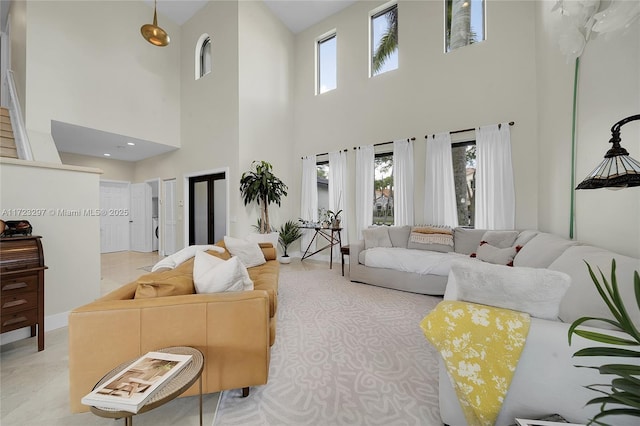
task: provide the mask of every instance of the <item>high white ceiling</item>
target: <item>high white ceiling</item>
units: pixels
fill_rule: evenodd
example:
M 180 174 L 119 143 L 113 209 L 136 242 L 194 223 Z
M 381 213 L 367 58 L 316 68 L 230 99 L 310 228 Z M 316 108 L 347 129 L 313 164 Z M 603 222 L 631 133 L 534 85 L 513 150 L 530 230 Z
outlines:
M 93 129 L 57 121 L 52 121 L 52 135 L 58 151 L 105 158 L 104 153 L 112 154 L 109 158 L 127 161 L 137 161 L 165 153 L 175 149 L 175 147 L 108 132 Z M 298 33 L 349 6 L 358 0 L 263 0 L 272 12 L 294 33 Z M 157 5 L 158 13 L 167 17 L 181 26 L 211 0 L 158 0 Z M 144 0 L 149 6 L 151 10 L 154 6 L 154 0 Z M 129 141 L 135 145 L 128 145 Z

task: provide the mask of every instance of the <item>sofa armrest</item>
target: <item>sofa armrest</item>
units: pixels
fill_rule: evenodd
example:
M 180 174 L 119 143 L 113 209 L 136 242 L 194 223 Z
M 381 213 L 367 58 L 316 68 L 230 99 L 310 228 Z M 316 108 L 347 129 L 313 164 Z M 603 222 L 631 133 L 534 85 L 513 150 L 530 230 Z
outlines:
M 357 241 L 349 244 L 349 259 L 350 263 L 359 263 L 359 258 L 360 252 L 362 252 L 365 248 L 364 244 L 364 240 L 359 240 Z
M 69 370 L 71 407 L 73 412 L 87 411 L 88 407 L 81 404 L 80 399 L 87 394 L 103 375 L 119 364 L 142 355 L 147 352 L 170 346 L 192 346 L 202 351 L 207 361 L 203 375 L 203 385 L 205 393 L 266 382 L 269 367 L 270 343 L 269 297 L 266 291 L 256 290 L 244 292 L 182 295 L 149 299 L 100 300 L 73 310 L 69 316 Z

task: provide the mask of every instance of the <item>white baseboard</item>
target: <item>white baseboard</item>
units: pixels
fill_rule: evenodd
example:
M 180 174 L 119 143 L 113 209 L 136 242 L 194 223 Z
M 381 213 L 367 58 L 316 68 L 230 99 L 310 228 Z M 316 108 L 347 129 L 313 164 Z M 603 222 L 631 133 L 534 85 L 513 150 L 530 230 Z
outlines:
M 46 332 L 61 328 L 68 326 L 68 318 L 69 312 L 65 312 L 56 314 L 45 317 L 45 322 L 44 331 Z M 0 345 L 3 345 L 27 338 L 31 337 L 30 327 L 23 328 L 8 332 L 0 335 Z

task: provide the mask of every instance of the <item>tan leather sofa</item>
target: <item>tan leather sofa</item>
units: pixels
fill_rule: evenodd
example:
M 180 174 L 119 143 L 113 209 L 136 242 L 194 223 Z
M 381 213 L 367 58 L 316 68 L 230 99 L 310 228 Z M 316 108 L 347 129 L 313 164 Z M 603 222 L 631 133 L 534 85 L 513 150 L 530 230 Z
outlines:
M 153 350 L 173 346 L 189 346 L 197 348 L 204 354 L 205 362 L 202 378 L 203 392 L 208 393 L 229 389 L 243 388 L 246 393 L 249 387 L 267 383 L 270 358 L 270 347 L 275 341 L 275 332 L 279 267 L 274 246 L 261 244 L 267 263 L 247 269 L 254 284 L 254 291 L 207 294 L 194 294 L 138 299 L 133 299 L 140 282 L 147 282 L 160 274 L 165 279 L 191 279 L 193 267 L 193 258 L 173 270 L 149 274 L 71 312 L 69 318 L 69 357 L 70 403 L 72 412 L 86 412 L 89 407 L 81 404 L 81 400 L 105 374 L 118 365 Z M 197 382 L 183 396 L 198 394 Z M 224 253 L 208 252 L 224 259 L 230 258 L 229 252 Z M 224 248 L 224 243 L 219 241 L 218 245 Z

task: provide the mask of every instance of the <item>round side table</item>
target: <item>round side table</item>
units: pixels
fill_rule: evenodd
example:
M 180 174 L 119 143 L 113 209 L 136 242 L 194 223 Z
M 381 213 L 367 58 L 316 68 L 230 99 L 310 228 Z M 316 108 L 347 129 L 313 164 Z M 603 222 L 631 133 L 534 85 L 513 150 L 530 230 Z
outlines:
M 124 418 L 126 426 L 133 426 L 133 415 L 144 413 L 160 406 L 174 399 L 183 393 L 197 380 L 199 381 L 199 405 L 200 425 L 202 426 L 202 374 L 204 363 L 204 356 L 199 350 L 191 347 L 170 347 L 154 351 L 184 355 L 192 355 L 192 360 L 184 368 L 157 390 L 147 402 L 135 413 L 100 407 L 91 406 L 91 412 L 101 417 L 118 419 Z M 125 368 L 136 360 L 137 358 L 119 365 L 104 376 L 94 387 L 94 389 L 121 372 Z

